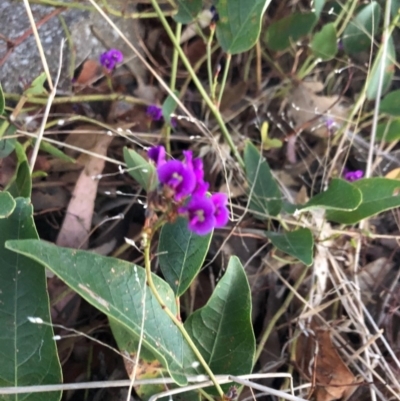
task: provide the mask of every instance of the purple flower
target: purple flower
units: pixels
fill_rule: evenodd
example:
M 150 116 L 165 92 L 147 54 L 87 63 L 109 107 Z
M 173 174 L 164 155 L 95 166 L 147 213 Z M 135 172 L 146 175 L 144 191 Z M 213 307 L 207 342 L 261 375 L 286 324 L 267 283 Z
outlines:
M 212 15 L 211 22 L 214 23 L 215 23 L 219 21 L 219 15 L 215 6 L 213 5 L 210 7 L 210 11 Z
M 190 230 L 199 235 L 205 235 L 211 232 L 215 226 L 215 216 L 214 218 L 215 208 L 211 198 L 194 196 L 185 207 L 181 208 L 180 211 L 182 213 L 186 213 L 188 217 L 188 226 Z
M 209 187 L 209 183 L 204 181 L 204 171 L 202 159 L 198 158 L 193 159 L 192 151 L 184 151 L 185 161 L 188 167 L 192 168 L 195 176 L 196 181 L 196 185 L 192 195 L 196 196 L 200 196 L 200 197 L 205 195 Z
M 195 187 L 196 181 L 195 176 L 192 169 L 182 162 L 177 160 L 171 160 L 157 167 L 158 176 L 160 183 L 165 185 L 169 187 L 173 192 L 175 201 L 178 201 L 187 196 L 191 195 Z
M 151 105 L 147 107 L 146 114 L 154 121 L 159 121 L 163 119 L 163 115 L 162 110 L 159 106 L 155 105 Z
M 149 159 L 153 161 L 156 165 L 158 167 L 159 167 L 166 163 L 166 152 L 164 147 L 162 146 L 157 146 L 150 148 L 148 151 L 148 155 Z
M 229 211 L 227 207 L 228 199 L 227 195 L 223 193 L 216 193 L 211 196 L 211 200 L 213 204 L 215 209 L 214 213 L 215 221 L 215 228 L 219 228 L 224 226 L 228 223 L 229 219 Z
M 99 60 L 101 65 L 107 69 L 109 71 L 115 70 L 114 69 L 118 63 L 122 62 L 124 57 L 123 56 L 122 52 L 116 49 L 110 49 L 110 50 L 101 54 Z
M 350 171 L 346 169 L 345 169 L 343 173 L 343 175 L 344 179 L 350 182 L 353 182 L 360 179 L 364 176 L 364 172 L 361 170 Z

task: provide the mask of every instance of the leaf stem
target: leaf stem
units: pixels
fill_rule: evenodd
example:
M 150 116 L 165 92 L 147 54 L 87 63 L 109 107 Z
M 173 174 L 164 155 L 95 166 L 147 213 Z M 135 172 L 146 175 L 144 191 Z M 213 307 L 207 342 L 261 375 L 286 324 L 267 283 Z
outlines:
M 198 349 L 192 340 L 190 336 L 184 327 L 183 323 L 180 321 L 164 303 L 164 302 L 158 293 L 153 281 L 152 277 L 150 259 L 150 248 L 151 242 L 150 237 L 146 232 L 143 236 L 144 242 L 144 257 L 146 276 L 147 280 L 147 284 L 155 297 L 166 314 L 170 317 L 173 322 L 177 327 L 205 370 L 208 375 L 215 386 L 222 400 L 225 395 L 215 376 L 206 362 Z
M 185 54 L 184 53 L 171 28 L 156 0 L 150 0 L 163 26 L 172 42 L 177 50 L 184 65 L 205 102 L 212 112 L 220 127 L 222 135 L 228 144 L 235 158 L 242 168 L 244 168 L 244 162 L 238 150 L 231 137 L 223 120 L 222 116 L 217 107 L 213 102 L 202 85 Z
M 231 60 L 231 55 L 232 54 L 228 53 L 226 55 L 226 60 L 220 89 L 218 99 L 217 106 L 219 110 L 223 94 L 226 84 L 228 74 Z
M 211 95 L 211 99 L 215 102 L 216 97 L 215 94 L 215 89 L 213 83 L 212 62 L 212 51 L 211 53 L 212 43 L 215 31 L 215 24 L 211 24 L 210 27 L 210 33 L 209 37 L 207 41 L 206 49 L 207 61 L 207 65 L 208 77 Z

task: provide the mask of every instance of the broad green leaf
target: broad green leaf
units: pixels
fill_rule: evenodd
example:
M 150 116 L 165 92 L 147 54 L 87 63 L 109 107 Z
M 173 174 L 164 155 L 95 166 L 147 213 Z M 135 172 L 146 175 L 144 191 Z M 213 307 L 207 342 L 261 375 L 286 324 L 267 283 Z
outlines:
M 16 130 L 15 126 L 10 124 L 8 120 L 0 120 L 0 159 L 6 157 L 12 153 L 15 148 L 17 140 L 15 134 Z
M 363 179 L 354 182 L 352 185 L 358 189 L 362 194 L 362 201 L 356 210 L 348 212 L 340 211 L 329 211 L 326 216 L 328 220 L 344 224 L 354 224 L 364 219 L 375 215 L 384 211 L 392 209 L 400 206 L 400 183 L 398 180 L 394 180 L 378 177 L 373 178 Z
M 292 42 L 295 42 L 301 38 L 309 34 L 313 29 L 318 20 L 317 16 L 313 13 L 301 13 L 295 12 L 279 20 L 274 22 L 267 28 L 266 35 L 266 41 L 268 46 L 271 50 L 278 51 L 284 50 L 288 48 Z
M 129 173 L 139 184 L 143 188 L 148 192 L 156 188 L 157 184 L 157 179 L 156 174 L 155 167 L 151 164 L 135 151 L 124 147 L 123 152 L 125 163 L 127 164 Z
M 1 116 L 4 112 L 5 106 L 5 100 L 3 91 L 1 83 L 0 84 L 0 114 Z
M 0 191 L 0 218 L 4 218 L 9 216 L 14 210 L 16 205 L 16 203 L 13 197 L 7 192 Z
M 231 54 L 236 54 L 244 52 L 253 47 L 258 40 L 261 28 L 261 21 L 264 14 L 271 1 L 272 0 L 219 0 L 217 7 L 217 11 L 219 16 L 219 20 L 217 24 L 216 35 L 219 43 L 224 51 Z
M 146 282 L 145 272 L 143 268 L 127 262 L 113 258 L 105 257 L 89 252 L 58 247 L 49 243 L 41 241 L 27 240 L 29 241 L 8 241 L 7 247 L 40 263 L 52 271 L 70 287 L 102 312 L 126 327 L 133 339 L 138 339 L 143 335 L 143 347 L 147 348 L 168 370 L 172 378 L 180 385 L 185 385 L 187 381 L 184 372 L 184 355 L 187 351 L 187 345 L 178 329 L 164 311 L 152 293 Z M 154 283 L 165 305 L 175 314 L 177 313 L 174 294 L 168 284 L 153 274 Z M 142 326 L 143 312 L 145 317 L 142 333 Z
M 30 86 L 27 90 L 25 90 L 24 94 L 28 96 L 33 95 L 31 96 L 44 94 L 48 93 L 44 86 L 47 80 L 47 75 L 46 77 L 45 71 L 38 76 L 38 77 L 33 80 Z
M 306 228 L 301 228 L 291 232 L 278 233 L 269 231 L 265 233 L 267 237 L 275 247 L 283 252 L 296 258 L 305 264 L 305 265 L 310 266 L 313 262 L 313 252 L 314 242 L 312 234 L 310 230 Z
M 382 61 L 382 49 L 380 49 L 376 56 L 372 69 L 370 73 L 370 77 L 368 82 L 367 93 L 367 97 L 370 101 L 376 99 L 380 78 L 382 68 L 383 66 L 383 70 L 382 93 L 383 94 L 390 88 L 393 78 L 395 70 L 396 57 L 396 53 L 392 36 L 390 36 L 388 40 L 387 49 L 387 53 L 386 57 L 384 61 Z
M 361 203 L 362 199 L 362 195 L 360 191 L 357 187 L 342 179 L 332 179 L 331 183 L 326 191 L 316 195 L 309 200 L 306 204 L 298 208 L 303 211 L 317 208 L 321 208 L 329 210 L 344 210 L 348 211 L 355 210 Z
M 162 228 L 160 236 L 158 250 L 160 267 L 165 279 L 179 298 L 188 288 L 200 270 L 202 266 L 207 253 L 212 236 L 212 233 L 204 236 L 200 236 L 190 231 L 187 226 L 187 219 L 180 217 L 173 223 L 166 223 Z
M 386 95 L 382 100 L 380 104 L 380 112 L 383 113 L 396 117 L 400 117 L 400 89 L 391 92 Z
M 18 198 L 13 213 L 8 217 L 0 220 L 0 362 L 0 387 L 51 384 L 58 384 L 62 382 L 60 365 L 58 359 L 52 328 L 49 326 L 32 324 L 27 317 L 38 317 L 46 321 L 50 321 L 49 303 L 46 286 L 45 270 L 40 264 L 6 249 L 5 244 L 6 240 L 37 238 L 37 235 L 32 215 L 32 206 L 28 199 Z M 27 401 L 58 401 L 62 395 L 59 391 L 48 393 L 36 393 L 7 396 L 0 396 L 0 400 Z
M 41 141 L 40 145 L 40 149 L 57 158 L 64 161 L 71 163 L 76 163 L 75 159 L 67 155 L 61 150 L 59 149 L 55 146 L 50 143 L 45 141 Z
M 387 121 L 379 123 L 377 127 L 376 138 L 378 140 L 383 140 L 386 142 L 391 142 L 395 141 L 400 140 L 400 118 L 395 118 L 397 119 L 390 119 Z
M 205 306 L 191 314 L 184 325 L 198 349 L 215 374 L 230 374 L 234 375 L 247 374 L 252 371 L 255 348 L 255 340 L 252 327 L 251 316 L 251 294 L 245 271 L 237 257 L 232 256 L 224 275 L 217 285 L 211 297 Z
M 376 1 L 372 1 L 361 9 L 354 18 L 347 26 L 343 34 L 342 40 L 344 51 L 350 55 L 364 51 L 369 51 L 371 46 L 371 42 L 378 31 L 381 17 L 381 6 Z
M 171 123 L 171 114 L 175 111 L 177 104 L 176 100 L 170 95 L 168 95 L 168 96 L 165 100 L 162 106 L 162 113 L 165 121 L 169 124 Z M 174 94 L 177 96 L 179 96 L 178 90 L 177 92 L 175 89 Z
M 249 194 L 250 198 L 249 207 L 256 217 L 260 219 L 266 219 L 268 215 L 276 216 L 280 212 L 282 205 L 282 195 L 272 175 L 270 168 L 266 161 L 253 144 L 249 140 L 246 144 L 244 152 L 244 159 L 246 174 L 249 190 Z
M 313 53 L 316 57 L 326 61 L 334 58 L 338 50 L 336 33 L 336 29 L 334 23 L 329 23 L 324 25 L 321 31 L 317 32 L 314 36 L 311 43 L 311 48 Z
M 326 0 L 314 0 L 313 4 L 314 12 L 317 16 L 319 18 L 322 11 L 324 7 Z
M 18 165 L 17 170 L 10 182 L 6 188 L 14 198 L 21 197 L 30 198 L 31 194 L 32 185 L 31 174 L 24 147 L 17 141 L 15 144 L 15 149 L 18 161 Z
M 176 0 L 178 7 L 178 12 L 173 16 L 174 20 L 178 22 L 183 24 L 187 24 L 191 22 L 195 19 L 202 9 L 202 0 Z
M 136 380 L 160 378 L 170 377 L 168 373 L 162 366 L 152 353 L 148 351 L 145 347 L 141 347 L 139 357 L 138 365 L 135 376 L 133 376 L 134 370 L 134 364 L 138 356 L 139 342 L 137 339 L 133 338 L 129 330 L 115 319 L 109 317 L 109 321 L 112 332 L 118 346 L 118 348 L 122 354 L 125 367 L 129 377 Z M 152 385 L 147 385 L 135 386 L 135 391 L 142 401 L 147 400 L 152 396 L 165 390 L 165 385 L 156 384 Z

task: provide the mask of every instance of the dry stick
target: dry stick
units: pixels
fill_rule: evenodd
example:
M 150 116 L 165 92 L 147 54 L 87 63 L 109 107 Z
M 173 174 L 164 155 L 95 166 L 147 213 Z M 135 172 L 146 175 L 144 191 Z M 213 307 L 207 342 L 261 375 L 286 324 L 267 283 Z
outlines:
M 388 52 L 388 46 L 390 23 L 391 6 L 392 2 L 391 0 L 387 0 L 385 7 L 385 11 L 384 24 L 382 36 L 382 52 L 379 67 L 380 66 L 377 92 L 373 117 L 373 122 L 371 132 L 370 144 L 365 175 L 368 179 L 371 175 L 374 153 L 374 147 L 379 116 L 379 109 L 385 71 L 385 65 Z M 362 302 L 358 277 L 358 273 L 359 267 L 362 242 L 362 237 L 360 237 L 357 242 L 356 251 L 354 261 L 354 271 L 355 293 L 358 304 L 358 312 L 363 322 L 364 320 L 364 312 L 361 306 Z M 364 353 L 368 366 L 369 370 L 367 373 L 368 380 L 372 382 L 373 378 L 371 371 L 371 363 L 369 349 L 366 349 Z M 368 224 L 368 220 L 366 219 L 360 222 L 359 227 L 361 231 L 367 229 Z M 376 401 L 376 393 L 371 385 L 370 390 L 371 400 Z M 368 342 L 364 332 L 362 333 L 362 339 L 363 343 Z
M 52 80 L 47 62 L 40 39 L 34 18 L 28 0 L 23 0 L 31 25 L 33 33 L 34 34 L 38 49 L 44 70 L 45 71 L 48 82 L 50 89 L 51 90 L 55 89 L 54 88 Z
M 51 92 L 49 96 L 45 110 L 40 128 L 37 134 L 37 137 L 30 161 L 30 170 L 31 174 L 32 174 L 36 161 L 38 154 L 40 146 L 44 133 L 45 128 L 50 111 L 53 101 L 56 95 L 57 87 L 60 78 L 62 66 L 63 52 L 63 47 L 65 42 L 63 39 L 60 47 L 59 66 L 55 83 L 55 86 L 52 87 Z

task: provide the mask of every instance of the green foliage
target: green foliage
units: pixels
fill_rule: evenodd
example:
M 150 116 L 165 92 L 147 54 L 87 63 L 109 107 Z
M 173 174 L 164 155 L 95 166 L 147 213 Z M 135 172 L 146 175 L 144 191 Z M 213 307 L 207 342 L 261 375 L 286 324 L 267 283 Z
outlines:
M 327 190 L 314 196 L 304 205 L 299 209 L 303 211 L 319 208 L 327 210 L 338 210 L 351 211 L 356 209 L 361 203 L 362 199 L 362 195 L 360 191 L 357 187 L 342 179 L 332 179 L 332 180 Z
M 383 94 L 390 88 L 393 78 L 395 70 L 396 54 L 395 48 L 392 36 L 388 38 L 387 50 L 387 54 L 384 61 L 382 59 L 382 47 L 377 54 L 371 71 L 367 89 L 367 97 L 370 101 L 376 99 L 380 82 L 380 76 L 383 67 L 383 71 L 382 94 Z
M 332 221 L 345 224 L 354 224 L 366 218 L 371 217 L 377 214 L 400 206 L 400 181 L 377 177 L 355 181 L 352 185 L 360 191 L 362 195 L 362 201 L 358 207 L 355 210 L 346 212 L 344 211 L 328 211 L 327 218 Z
M 299 13 L 295 12 L 279 20 L 272 23 L 268 28 L 266 32 L 266 41 L 269 48 L 275 51 L 281 51 L 287 49 L 293 41 L 294 42 L 311 33 L 318 20 L 317 16 L 313 13 Z
M 178 12 L 174 16 L 175 21 L 180 23 L 185 24 L 192 22 L 197 16 L 200 12 L 202 8 L 202 0 L 177 0 L 178 8 Z
M 166 223 L 162 228 L 159 241 L 158 251 L 160 267 L 165 279 L 169 284 L 173 290 L 176 296 L 181 296 L 188 288 L 199 272 L 207 253 L 212 236 L 212 233 L 204 236 L 197 235 L 188 229 L 187 224 L 187 219 L 180 217 L 173 223 Z
M 194 312 L 187 320 L 184 325 L 198 349 L 215 374 L 222 374 L 228 372 L 234 375 L 248 374 L 252 371 L 255 348 L 255 341 L 251 321 L 251 294 L 246 274 L 238 258 L 231 256 L 226 272 L 217 285 L 211 297 L 205 306 Z
M 0 219 L 7 217 L 14 211 L 16 204 L 16 203 L 13 197 L 7 192 L 0 191 Z
M 33 211 L 29 199 L 16 198 L 14 204 L 15 208 L 7 217 L 0 219 L 0 324 L 1 330 L 0 353 L 1 357 L 0 370 L 0 386 L 22 386 L 46 384 L 58 384 L 61 380 L 61 370 L 51 327 L 42 325 L 32 324 L 27 317 L 39 317 L 45 321 L 50 321 L 49 303 L 46 288 L 46 278 L 44 269 L 40 264 L 6 249 L 5 242 L 12 239 L 19 240 L 38 238 L 32 215 Z M 61 396 L 59 391 L 49 393 L 38 393 L 10 396 L 0 396 L 0 400 L 17 400 L 40 401 L 44 399 L 51 401 L 58 401 Z
M 278 215 L 282 207 L 282 197 L 278 186 L 273 177 L 269 166 L 257 149 L 249 140 L 246 144 L 244 152 L 244 159 L 246 175 L 249 191 L 249 207 L 256 217 L 262 220 L 266 219 L 268 215 Z
M 171 122 L 171 115 L 175 110 L 177 106 L 177 103 L 175 99 L 170 95 L 168 95 L 164 102 L 162 106 L 162 113 L 165 121 L 170 124 Z M 174 94 L 178 97 L 180 96 L 179 95 L 178 91 L 174 91 Z
M 311 48 L 315 57 L 320 58 L 325 61 L 329 60 L 335 57 L 338 50 L 336 29 L 334 23 L 329 23 L 324 25 L 321 31 L 317 32 L 314 36 L 311 43 Z
M 124 146 L 123 153 L 125 162 L 128 167 L 128 172 L 147 192 L 152 190 L 156 188 L 157 184 L 157 178 L 154 166 L 151 164 L 135 151 Z
M 38 76 L 38 77 L 34 79 L 29 88 L 25 90 L 24 94 L 29 97 L 30 96 L 40 95 L 48 93 L 44 86 L 47 80 L 47 75 L 46 77 L 45 71 Z
M 377 127 L 376 138 L 378 140 L 383 140 L 386 142 L 391 142 L 395 141 L 400 140 L 400 118 L 396 118 L 394 119 L 390 119 L 384 122 L 379 123 Z
M 220 45 L 225 52 L 232 54 L 237 54 L 249 50 L 257 41 L 259 37 L 261 28 L 261 20 L 271 0 L 220 0 L 217 5 L 217 11 L 219 16 L 219 20 L 217 24 L 216 36 Z
M 387 94 L 382 100 L 380 104 L 380 112 L 383 113 L 387 114 L 394 117 L 400 117 L 400 90 L 396 90 Z
M 184 354 L 190 354 L 187 345 L 178 329 L 164 311 L 146 284 L 145 272 L 143 268 L 121 260 L 101 256 L 93 253 L 58 247 L 45 242 L 34 240 L 8 242 L 7 247 L 40 263 L 52 271 L 70 287 L 98 309 L 118 322 L 128 330 L 133 338 L 139 339 L 143 334 L 143 346 L 153 353 L 179 385 L 185 385 L 187 381 L 184 370 Z M 154 275 L 153 279 L 164 304 L 175 314 L 177 314 L 174 293 L 166 282 Z M 143 313 L 145 317 L 142 333 Z
M 7 189 L 14 198 L 21 197 L 30 198 L 31 195 L 32 183 L 31 175 L 29 165 L 26 156 L 24 148 L 16 141 L 15 146 L 18 162 L 17 170 L 15 174 L 7 187 Z
M 345 29 L 342 41 L 344 50 L 350 55 L 365 51 L 369 51 L 371 48 L 371 44 L 374 37 L 378 31 L 381 18 L 381 6 L 376 1 L 372 1 L 361 9 Z
M 285 253 L 294 257 L 304 263 L 305 265 L 310 266 L 313 262 L 313 254 L 314 242 L 312 234 L 310 230 L 306 228 L 301 228 L 291 232 L 287 232 L 279 233 L 269 231 L 265 233 L 268 239 L 269 238 L 272 244 L 278 249 Z

